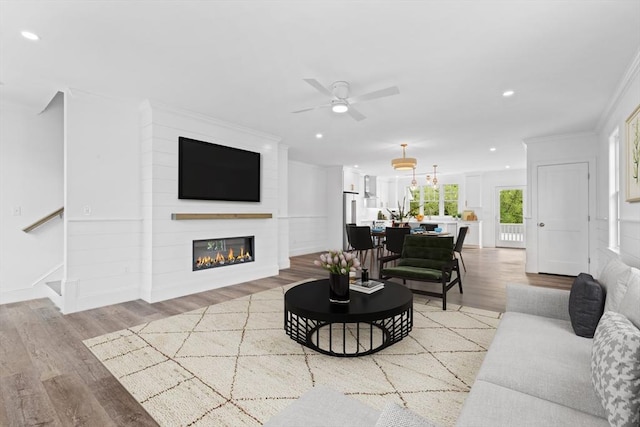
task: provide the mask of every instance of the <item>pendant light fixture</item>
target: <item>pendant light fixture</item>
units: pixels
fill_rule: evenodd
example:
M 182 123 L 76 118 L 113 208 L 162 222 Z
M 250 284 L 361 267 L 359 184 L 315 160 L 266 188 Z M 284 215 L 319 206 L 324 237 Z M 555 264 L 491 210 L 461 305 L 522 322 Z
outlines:
M 406 157 L 406 148 L 407 144 L 401 144 L 403 152 L 402 158 L 396 158 L 391 160 L 392 167 L 396 170 L 408 170 L 415 169 L 417 165 L 417 160 L 414 158 Z
M 415 168 L 413 168 L 413 179 L 412 179 L 410 187 L 411 191 L 415 191 L 417 188 L 417 183 L 415 175 Z
M 438 188 L 437 183 L 438 185 L 437 173 L 437 169 L 436 171 L 437 165 L 433 165 L 434 170 L 433 173 L 433 178 L 429 175 L 426 176 L 426 180 L 429 185 L 432 185 L 433 188 L 436 189 Z

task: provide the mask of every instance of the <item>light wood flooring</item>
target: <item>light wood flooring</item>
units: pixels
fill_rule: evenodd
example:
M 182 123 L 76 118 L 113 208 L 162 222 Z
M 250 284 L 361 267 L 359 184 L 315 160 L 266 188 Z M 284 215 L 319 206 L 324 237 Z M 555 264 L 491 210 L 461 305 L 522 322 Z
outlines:
M 291 269 L 282 270 L 278 276 L 263 279 L 152 304 L 139 300 L 63 316 L 49 300 L 44 299 L 4 305 L 0 305 L 0 426 L 142 426 L 158 425 L 82 344 L 82 340 L 162 318 L 258 292 L 307 278 L 322 278 L 327 276 L 322 269 L 313 265 L 316 254 L 291 258 Z M 463 276 L 463 296 L 454 287 L 448 294 L 448 302 L 497 311 L 505 311 L 505 283 L 521 283 L 565 289 L 569 289 L 574 278 L 524 273 L 524 251 L 515 249 L 464 249 L 463 255 L 468 270 Z M 377 269 L 373 268 L 371 277 L 377 277 Z

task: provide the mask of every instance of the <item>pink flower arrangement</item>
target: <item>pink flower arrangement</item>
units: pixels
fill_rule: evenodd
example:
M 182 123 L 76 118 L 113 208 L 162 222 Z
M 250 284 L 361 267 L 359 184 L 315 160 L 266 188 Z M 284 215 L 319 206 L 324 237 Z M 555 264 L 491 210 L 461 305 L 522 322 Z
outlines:
M 350 271 L 355 271 L 361 268 L 360 260 L 351 253 L 340 250 L 336 251 L 330 251 L 327 253 L 320 254 L 320 259 L 314 261 L 314 265 L 320 266 L 327 270 L 331 273 L 343 275 L 348 275 Z

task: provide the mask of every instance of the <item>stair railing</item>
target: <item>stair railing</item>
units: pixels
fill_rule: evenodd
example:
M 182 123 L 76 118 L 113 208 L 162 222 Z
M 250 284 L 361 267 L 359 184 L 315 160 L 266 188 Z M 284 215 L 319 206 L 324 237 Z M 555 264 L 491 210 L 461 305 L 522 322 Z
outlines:
M 62 207 L 57 210 L 42 218 L 30 225 L 22 229 L 23 232 L 27 233 L 44 224 L 53 219 L 57 216 L 63 217 L 64 207 Z

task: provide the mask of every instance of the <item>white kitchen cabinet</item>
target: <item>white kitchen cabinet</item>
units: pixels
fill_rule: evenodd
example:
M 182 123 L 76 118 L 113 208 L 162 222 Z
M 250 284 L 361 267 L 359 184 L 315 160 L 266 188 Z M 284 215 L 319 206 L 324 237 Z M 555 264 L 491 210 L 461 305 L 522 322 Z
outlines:
M 465 209 L 474 208 L 478 208 L 482 207 L 482 176 L 478 174 L 479 175 L 467 175 L 465 178 Z
M 343 192 L 351 192 L 360 193 L 361 181 L 363 179 L 360 174 L 348 169 L 343 169 Z
M 463 247 L 475 247 L 482 248 L 482 221 L 459 221 L 458 228 L 465 226 L 468 226 L 469 228 L 465 237 Z

